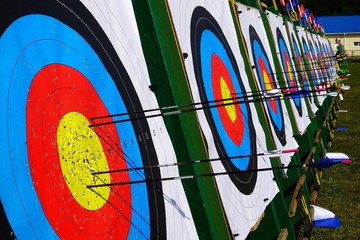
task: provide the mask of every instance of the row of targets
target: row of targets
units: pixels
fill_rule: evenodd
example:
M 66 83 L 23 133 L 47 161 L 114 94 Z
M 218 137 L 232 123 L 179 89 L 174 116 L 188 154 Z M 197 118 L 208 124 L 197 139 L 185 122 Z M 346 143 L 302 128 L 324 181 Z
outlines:
M 43 1 L 33 3 L 29 1 L 9 1 L 6 10 L 2 9 L 0 50 L 3 54 L 0 91 L 1 95 L 1 153 L 4 157 L 1 163 L 1 201 L 4 211 L 1 230 L 5 238 L 32 239 L 109 239 L 113 238 L 128 239 L 272 239 L 286 231 L 289 239 L 296 239 L 297 226 L 303 225 L 310 231 L 308 206 L 313 189 L 313 179 L 319 175 L 310 175 L 301 167 L 311 152 L 317 160 L 322 155 L 312 153 L 315 129 L 326 120 L 332 126 L 327 113 L 334 111 L 334 95 L 328 96 L 328 88 L 332 83 L 335 75 L 329 41 L 294 25 L 285 18 L 271 12 L 228 1 L 109 1 Z M 331 139 L 324 128 L 321 135 L 323 147 Z

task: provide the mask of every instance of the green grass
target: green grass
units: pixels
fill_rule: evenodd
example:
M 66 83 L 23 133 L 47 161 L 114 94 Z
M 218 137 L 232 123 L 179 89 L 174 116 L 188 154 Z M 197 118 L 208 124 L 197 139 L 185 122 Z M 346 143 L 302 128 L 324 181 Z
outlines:
M 346 126 L 350 128 L 346 131 L 336 131 L 334 141 L 330 152 L 342 152 L 347 154 L 352 160 L 352 164 L 347 166 L 343 165 L 338 165 L 324 171 L 323 175 L 321 188 L 317 200 L 316 205 L 320 206 L 332 211 L 340 218 L 342 226 L 338 229 L 314 228 L 312 239 L 324 239 L 328 240 L 335 239 L 360 239 L 360 165 L 359 161 L 360 157 L 360 69 L 360 62 L 353 62 L 347 67 L 351 75 L 348 81 L 344 81 L 344 85 L 350 85 L 351 89 L 344 94 L 344 100 L 341 102 L 340 109 L 348 110 L 348 113 L 338 113 L 337 126 Z

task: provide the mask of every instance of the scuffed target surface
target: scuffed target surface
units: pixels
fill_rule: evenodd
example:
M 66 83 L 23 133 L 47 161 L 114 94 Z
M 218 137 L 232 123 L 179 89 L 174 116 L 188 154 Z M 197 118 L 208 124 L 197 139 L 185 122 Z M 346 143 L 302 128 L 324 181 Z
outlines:
M 96 55 L 80 36 L 69 28 L 52 18 L 40 15 L 29 15 L 18 20 L 10 27 L 2 39 L 2 48 L 20 28 L 28 27 L 29 35 L 7 52 L 8 60 L 5 64 L 5 74 L 8 74 L 8 95 L 3 108 L 9 109 L 5 125 L 8 133 L 3 140 L 8 143 L 8 148 L 4 149 L 9 156 L 4 163 L 6 171 L 2 175 L 4 182 L 10 182 L 6 187 L 10 193 L 3 201 L 20 201 L 18 206 L 24 206 L 17 209 L 7 208 L 8 216 L 16 233 L 21 237 L 44 236 L 50 238 L 76 238 L 122 236 L 145 236 L 150 234 L 149 220 L 143 217 L 149 215 L 149 207 L 144 199 L 148 199 L 145 185 L 139 185 L 130 190 L 130 186 L 117 187 L 91 192 L 86 186 L 95 182 L 111 182 L 142 178 L 140 174 L 119 174 L 105 175 L 95 180 L 90 171 L 125 168 L 129 165 L 143 166 L 142 157 L 136 142 L 131 146 L 123 147 L 121 141 L 129 138 L 136 139 L 136 135 L 130 122 L 126 122 L 127 128 L 117 128 L 113 125 L 99 128 L 96 133 L 87 126 L 91 117 L 127 111 L 124 102 L 116 90 L 116 86 Z M 88 154 L 88 146 L 81 145 L 77 138 L 95 138 L 97 142 Z M 72 131 L 68 113 L 73 117 L 80 115 L 84 123 L 75 118 L 81 130 Z M 43 28 L 35 30 L 33 26 L 42 21 Z M 74 165 L 71 169 L 64 162 Z M 65 126 L 70 129 L 58 129 Z M 95 159 L 98 164 L 91 164 Z M 18 221 L 22 226 L 15 226 Z M 75 139 L 74 134 L 80 134 Z
M 155 97 L 148 87 L 150 83 L 146 68 L 131 2 L 127 1 L 83 1 L 86 6 L 78 1 L 54 1 L 48 0 L 34 3 L 13 1 L 7 7 L 18 11 L 4 11 L 7 18 L 1 25 L 2 32 L 0 48 L 4 57 L 0 61 L 2 65 L 0 89 L 1 106 L 0 117 L 3 124 L 0 129 L 2 133 L 0 151 L 5 158 L 1 163 L 1 197 L 8 219 L 18 239 L 76 239 L 157 239 L 161 238 L 178 239 L 196 239 L 197 234 L 181 181 L 146 183 L 88 189 L 87 185 L 142 180 L 146 178 L 159 179 L 163 176 L 178 176 L 177 168 L 165 169 L 156 168 L 92 176 L 92 172 L 139 167 L 176 162 L 176 157 L 162 118 L 149 122 L 144 118 L 143 109 L 158 108 Z M 89 128 L 93 117 L 138 111 L 134 117 L 143 119 L 134 121 L 125 114 L 116 120 L 123 119 L 123 123 Z M 180 228 L 185 229 L 179 234 L 174 230 Z M 95 123 L 114 120 L 108 118 Z

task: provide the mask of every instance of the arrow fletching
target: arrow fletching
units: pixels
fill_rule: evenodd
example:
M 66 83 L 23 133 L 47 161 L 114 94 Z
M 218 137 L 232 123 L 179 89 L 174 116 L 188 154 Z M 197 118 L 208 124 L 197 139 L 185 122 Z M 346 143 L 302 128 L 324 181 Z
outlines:
M 344 85 L 341 87 L 341 90 L 345 90 L 346 91 L 350 89 L 350 86 Z
M 338 153 L 334 152 L 335 153 L 327 153 L 325 157 L 323 159 L 307 164 L 307 167 L 324 168 L 329 168 L 336 164 L 349 164 L 352 162 L 346 154 L 342 153 Z
M 271 90 L 264 92 L 264 96 L 267 97 L 276 97 L 281 95 L 281 90 L 279 89 L 271 89 Z

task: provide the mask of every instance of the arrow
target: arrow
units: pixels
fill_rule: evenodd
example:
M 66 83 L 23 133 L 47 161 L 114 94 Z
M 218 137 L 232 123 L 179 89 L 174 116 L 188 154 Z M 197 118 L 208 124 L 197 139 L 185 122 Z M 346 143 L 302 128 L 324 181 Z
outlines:
M 331 92 L 327 94 L 328 96 L 335 97 L 339 95 L 337 92 Z
M 328 90 L 333 90 L 340 89 L 346 91 L 350 89 L 350 86 L 344 85 L 340 86 L 332 86 L 328 87 Z
M 321 82 L 317 83 L 310 83 L 309 81 L 305 80 L 305 81 L 303 80 L 299 81 L 298 79 L 294 79 L 296 80 L 294 85 L 289 84 L 288 83 L 286 80 L 282 81 L 278 81 L 277 83 L 284 82 L 288 84 L 286 85 L 289 85 L 289 87 L 279 87 L 275 89 L 282 89 L 283 91 L 283 93 L 294 91 L 293 89 L 298 89 L 300 90 L 305 88 L 314 86 L 315 87 L 321 89 L 320 86 L 325 86 L 331 84 L 330 81 L 324 80 L 326 81 L 322 81 L 325 79 L 321 78 L 313 78 L 313 80 L 322 80 Z M 270 85 L 272 88 L 274 84 L 272 83 L 265 83 L 265 87 L 266 86 Z M 323 90 L 319 90 L 322 91 L 324 91 Z M 323 89 L 325 90 L 327 89 Z
M 274 72 L 270 72 L 273 77 L 278 74 L 289 73 L 307 73 L 311 74 L 312 81 L 313 80 L 321 80 L 325 78 L 326 76 L 323 75 L 327 74 L 323 72 L 323 70 L 327 70 L 330 68 L 323 67 L 325 68 L 322 67 L 318 68 L 312 68 L 308 70 L 308 69 L 301 70 L 287 71 Z M 313 76 L 311 73 L 312 70 L 321 70 L 322 72 L 321 76 Z M 297 66 L 310 67 L 310 66 L 303 64 L 296 65 L 297 64 L 293 65 L 289 65 L 295 67 Z M 298 78 L 297 77 L 297 82 L 301 82 L 303 83 L 306 81 Z M 283 82 L 287 83 L 287 80 L 283 80 L 285 81 L 277 81 L 277 83 L 281 83 Z M 321 74 L 316 74 L 319 75 Z
M 350 86 L 344 85 L 340 87 L 341 90 L 345 90 L 346 91 L 350 89 Z
M 233 95 L 242 94 L 240 95 L 242 96 L 237 96 L 229 98 L 213 100 L 202 102 L 192 103 L 180 105 L 167 106 L 167 107 L 156 108 L 139 111 L 135 111 L 126 113 L 122 113 L 109 115 L 99 116 L 90 118 L 90 120 L 94 121 L 94 120 L 106 118 L 116 117 L 146 113 L 156 111 L 167 111 L 173 109 L 188 107 L 190 107 L 206 103 L 206 104 L 233 100 L 245 98 L 250 97 L 259 97 L 265 95 L 274 97 L 277 95 L 281 94 L 281 91 L 277 90 L 273 91 L 274 90 L 271 90 L 267 92 L 266 91 L 262 91 L 244 92 L 247 93 L 255 93 L 257 94 L 247 95 L 248 94 L 242 95 L 245 93 L 235 93 L 231 95 Z
M 222 99 L 210 100 L 211 101 L 193 103 L 182 105 L 177 105 L 166 107 L 145 110 L 141 111 L 137 111 L 128 113 L 123 113 L 115 114 L 111 115 L 101 116 L 91 118 L 89 119 L 93 121 L 97 119 L 101 119 L 106 118 L 123 116 L 140 114 L 148 112 L 170 110 L 175 109 L 174 111 L 164 112 L 148 116 L 144 116 L 138 117 L 131 119 L 127 119 L 105 122 L 96 124 L 96 123 L 89 125 L 89 127 L 94 127 L 111 124 L 118 123 L 135 120 L 164 116 L 179 114 L 185 112 L 196 111 L 209 108 L 219 107 L 237 104 L 253 102 L 261 101 L 281 96 L 281 90 L 273 90 L 266 92 L 260 92 L 259 94 L 249 95 L 245 95 L 234 97 Z M 201 107 L 182 110 L 178 108 L 191 107 L 204 104 L 218 103 L 219 102 L 225 102 L 222 104 L 218 104 L 211 106 L 205 106 Z M 255 97 L 260 97 L 260 98 L 249 100 L 245 99 L 249 97 Z M 232 100 L 244 99 L 246 100 L 240 101 L 234 101 Z
M 210 162 L 224 160 L 238 159 L 250 157 L 265 156 L 277 157 L 282 155 L 282 154 L 298 152 L 300 150 L 298 149 L 289 149 L 287 150 L 274 150 L 262 153 L 246 155 L 233 156 L 225 158 L 217 158 L 209 159 L 197 160 L 189 162 L 184 162 L 165 164 L 152 165 L 148 166 L 130 168 L 113 170 L 97 172 L 92 172 L 92 175 L 106 174 L 109 173 L 117 173 L 121 172 L 134 171 L 146 169 L 165 167 L 179 166 L 182 165 L 190 165 L 194 164 Z
M 344 159 L 335 159 L 325 158 L 308 164 L 289 166 L 282 166 L 266 168 L 246 170 L 244 171 L 236 170 L 238 171 L 233 171 L 213 173 L 197 174 L 183 176 L 169 177 L 154 179 L 149 178 L 147 179 L 131 181 L 121 182 L 116 182 L 107 184 L 89 185 L 86 187 L 92 189 L 90 188 L 106 187 L 123 185 L 136 184 L 154 182 L 158 182 L 176 180 L 180 180 L 195 179 L 205 177 L 209 177 L 227 175 L 237 174 L 241 174 L 253 172 L 258 172 L 276 170 L 280 170 L 294 168 L 304 168 L 308 167 L 321 169 L 322 168 L 328 168 L 336 164 L 350 164 L 351 162 L 350 158 Z
M 339 163 L 346 164 L 350 164 L 352 162 L 351 160 L 347 158 L 343 159 L 337 159 L 326 158 L 307 164 L 307 167 L 319 168 L 320 169 L 325 168 L 329 168 L 336 164 L 341 164 Z
M 326 91 L 326 89 L 324 88 L 317 88 L 319 89 L 311 90 L 295 90 L 295 89 L 290 91 L 286 91 L 286 93 L 288 96 L 301 95 L 309 95 L 310 93 L 317 92 Z
M 214 103 L 219 102 L 223 102 L 225 103 L 208 106 L 197 107 L 188 109 L 181 110 L 183 109 L 177 109 L 173 111 L 165 112 L 160 112 L 160 113 L 147 116 L 143 116 L 112 121 L 96 123 L 89 125 L 90 128 L 101 126 L 120 123 L 125 122 L 138 120 L 164 116 L 176 115 L 181 113 L 197 111 L 207 109 L 215 108 L 232 105 L 238 104 L 259 102 L 277 99 L 280 100 L 291 99 L 289 98 L 283 97 L 279 94 L 268 94 L 268 96 L 255 99 L 250 99 L 252 100 L 247 99 L 240 101 L 229 101 L 232 100 L 236 100 L 245 96 L 224 99 L 220 99 L 204 102 L 189 104 L 191 106 L 202 104 Z M 108 118 L 114 116 L 119 116 L 128 115 L 146 112 L 153 111 L 159 111 L 165 109 L 169 109 L 180 108 L 180 106 L 170 106 L 172 107 L 160 108 L 153 110 L 147 110 L 136 112 L 128 113 L 124 113 L 93 118 L 91 119 Z M 331 92 L 324 95 L 317 95 L 320 96 L 331 96 L 333 97 L 339 94 L 335 92 Z M 293 96 L 290 98 L 304 98 L 301 96 Z

